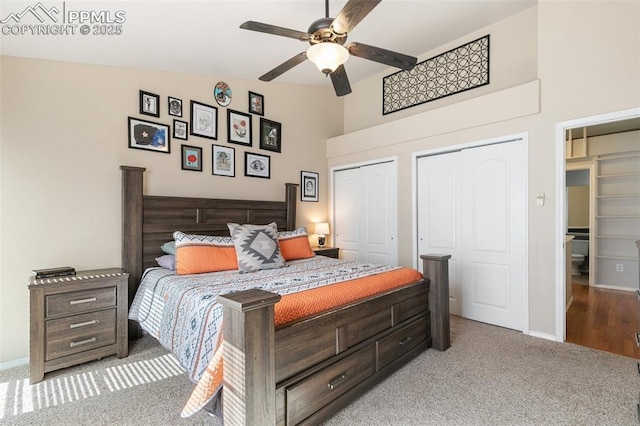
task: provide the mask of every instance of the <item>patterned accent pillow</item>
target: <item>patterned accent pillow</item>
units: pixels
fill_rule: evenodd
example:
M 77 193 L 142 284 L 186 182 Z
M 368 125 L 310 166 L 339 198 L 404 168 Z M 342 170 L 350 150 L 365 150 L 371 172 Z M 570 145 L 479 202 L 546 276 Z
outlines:
M 282 256 L 287 261 L 308 258 L 315 256 L 315 255 L 309 243 L 307 231 L 305 227 L 300 227 L 292 231 L 284 231 L 279 233 L 278 238 L 278 242 Z
M 242 225 L 235 223 L 227 223 L 235 247 L 237 258 L 239 272 L 252 272 L 265 269 L 275 269 L 285 266 L 285 261 L 281 254 L 277 239 L 278 235 L 277 226 L 275 222 L 265 225 Z
M 237 259 L 234 245 L 230 237 L 196 235 L 186 234 L 180 231 L 175 231 L 173 235 L 175 240 L 176 254 L 176 273 L 180 275 L 187 274 L 195 274 L 238 269 Z

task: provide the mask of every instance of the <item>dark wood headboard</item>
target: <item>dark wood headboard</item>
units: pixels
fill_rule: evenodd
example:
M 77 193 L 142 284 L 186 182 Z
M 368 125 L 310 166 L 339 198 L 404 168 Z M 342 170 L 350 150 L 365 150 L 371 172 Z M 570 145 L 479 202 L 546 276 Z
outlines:
M 163 243 L 173 240 L 173 232 L 179 230 L 188 233 L 204 235 L 229 235 L 227 222 L 266 224 L 276 221 L 279 230 L 295 230 L 297 191 L 298 184 L 286 183 L 285 201 L 267 201 L 197 198 L 165 196 L 153 196 L 143 194 L 143 176 L 145 168 L 126 166 L 120 166 L 122 173 L 122 267 L 129 274 L 129 305 L 135 295 L 144 269 L 157 265 L 155 258 L 163 254 L 161 247 Z

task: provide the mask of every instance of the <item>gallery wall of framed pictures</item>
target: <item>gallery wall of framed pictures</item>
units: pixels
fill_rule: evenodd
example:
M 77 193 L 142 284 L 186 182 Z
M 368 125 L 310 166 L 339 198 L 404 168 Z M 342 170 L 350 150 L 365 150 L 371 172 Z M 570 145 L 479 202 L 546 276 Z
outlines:
M 282 123 L 265 117 L 265 99 L 263 95 L 252 91 L 247 91 L 247 109 L 236 109 L 231 106 L 234 96 L 232 88 L 224 82 L 218 82 L 214 86 L 210 95 L 195 99 L 185 99 L 169 94 L 161 94 L 146 90 L 139 90 L 139 115 L 155 117 L 152 121 L 142 117 L 128 117 L 128 136 L 129 148 L 167 154 L 171 154 L 171 139 L 189 142 L 179 145 L 181 170 L 201 172 L 209 165 L 212 176 L 229 177 L 235 178 L 237 161 L 244 161 L 237 167 L 242 167 L 244 177 L 271 179 L 271 153 L 281 154 L 283 149 Z M 318 201 L 318 173 L 301 171 L 301 201 Z M 219 129 L 221 125 L 227 131 L 227 141 L 219 140 Z M 245 146 L 244 150 L 237 157 L 235 145 Z M 216 141 L 211 144 L 205 144 L 205 139 Z M 211 155 L 205 151 L 211 146 Z M 258 139 L 254 148 L 254 137 Z M 254 125 L 259 127 L 254 131 Z

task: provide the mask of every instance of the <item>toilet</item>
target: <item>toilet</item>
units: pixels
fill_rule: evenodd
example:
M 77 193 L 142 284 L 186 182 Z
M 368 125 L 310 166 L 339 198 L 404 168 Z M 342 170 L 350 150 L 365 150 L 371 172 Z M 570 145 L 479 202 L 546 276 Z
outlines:
M 571 258 L 571 274 L 575 276 L 576 274 L 577 276 L 581 275 L 580 268 L 582 264 L 583 264 L 585 260 L 585 256 L 581 254 L 576 254 L 572 253 Z
M 580 269 L 588 255 L 589 249 L 589 239 L 573 239 L 572 244 L 571 267 L 572 275 L 581 275 Z

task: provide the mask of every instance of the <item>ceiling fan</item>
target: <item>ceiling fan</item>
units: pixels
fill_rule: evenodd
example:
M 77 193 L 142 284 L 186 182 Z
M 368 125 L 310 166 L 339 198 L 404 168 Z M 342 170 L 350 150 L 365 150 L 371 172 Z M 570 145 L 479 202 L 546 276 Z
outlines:
M 337 96 L 341 96 L 351 93 L 351 87 L 343 64 L 347 61 L 350 55 L 370 60 L 405 70 L 411 70 L 415 65 L 418 58 L 361 43 L 352 42 L 344 46 L 349 32 L 369 13 L 379 4 L 381 0 L 349 0 L 335 18 L 329 18 L 329 0 L 325 0 L 325 17 L 318 19 L 311 24 L 307 32 L 299 31 L 254 21 L 248 21 L 242 24 L 239 28 L 287 37 L 307 42 L 312 46 L 307 50 L 291 58 L 260 77 L 260 81 L 270 81 L 274 79 L 307 59 L 311 60 L 318 68 L 323 73 L 330 76 Z

